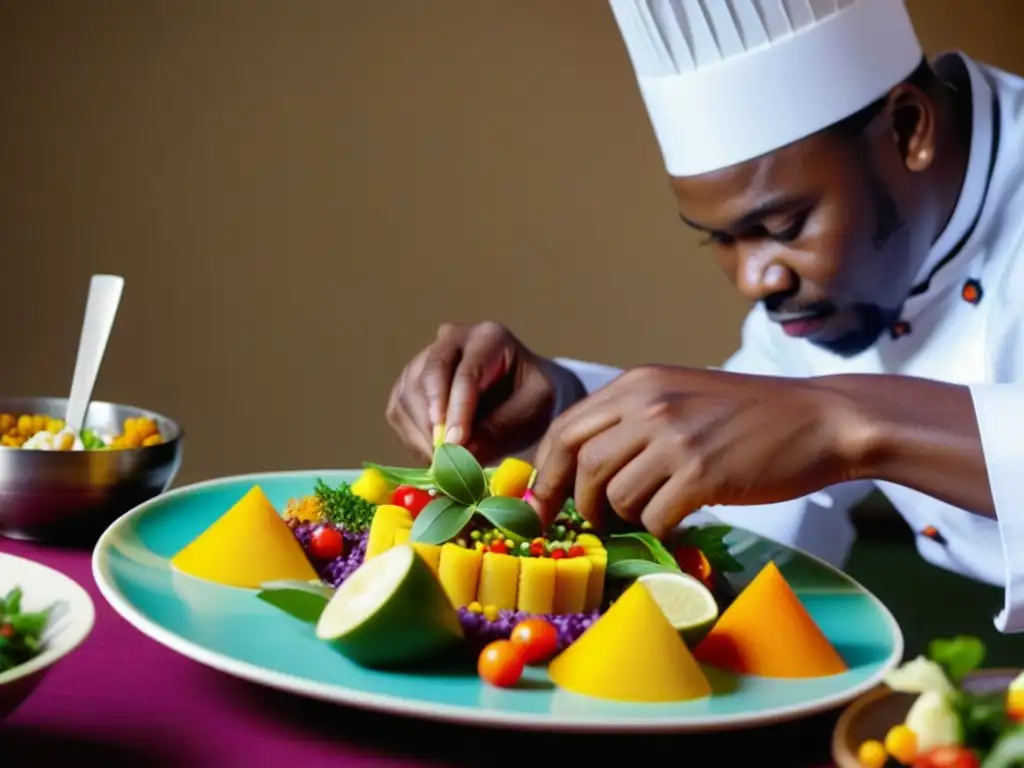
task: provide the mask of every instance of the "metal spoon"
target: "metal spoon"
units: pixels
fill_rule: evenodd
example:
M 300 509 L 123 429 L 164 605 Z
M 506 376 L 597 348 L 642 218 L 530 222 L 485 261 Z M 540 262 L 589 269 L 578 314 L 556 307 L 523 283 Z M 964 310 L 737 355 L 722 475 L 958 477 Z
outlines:
M 80 434 L 123 291 L 124 280 L 121 276 L 95 275 L 91 279 L 71 389 L 65 419 L 66 429 L 76 435 Z

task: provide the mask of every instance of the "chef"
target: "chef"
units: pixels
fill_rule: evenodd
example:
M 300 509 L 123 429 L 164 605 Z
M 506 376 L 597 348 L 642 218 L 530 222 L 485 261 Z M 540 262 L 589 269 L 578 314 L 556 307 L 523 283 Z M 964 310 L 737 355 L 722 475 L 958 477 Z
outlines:
M 842 564 L 854 537 L 847 511 L 873 489 L 880 489 L 917 534 L 918 552 L 935 565 L 1005 589 L 1005 605 L 995 622 L 1001 632 L 1024 631 L 1024 137 L 1024 80 L 954 52 L 927 62 L 902 0 L 610 0 L 663 159 L 682 224 L 701 233 L 727 278 L 754 305 L 743 325 L 740 349 L 719 370 L 680 367 L 674 359 L 625 371 L 594 363 L 541 356 L 497 323 L 446 324 L 402 372 L 391 393 L 387 417 L 407 446 L 427 458 L 435 429 L 444 424 L 448 441 L 465 445 L 485 461 L 537 445 L 534 505 L 548 519 L 570 493 L 582 514 L 597 523 L 614 514 L 662 535 L 696 510 Z

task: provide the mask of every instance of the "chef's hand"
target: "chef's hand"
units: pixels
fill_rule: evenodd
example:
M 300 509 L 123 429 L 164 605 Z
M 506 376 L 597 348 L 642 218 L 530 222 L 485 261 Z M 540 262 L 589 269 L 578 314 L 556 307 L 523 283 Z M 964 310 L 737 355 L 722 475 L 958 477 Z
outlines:
M 572 391 L 575 399 L 581 399 L 585 393 L 580 383 L 571 372 L 531 352 L 507 329 L 494 321 L 475 324 L 443 324 L 434 341 L 413 358 L 398 378 L 390 394 L 386 413 L 387 419 L 404 444 L 423 460 L 432 458 L 435 428 L 445 426 L 447 442 L 465 445 L 483 463 L 523 450 L 536 443 L 550 425 L 557 391 Z
M 712 370 L 649 366 L 629 371 L 557 417 L 538 448 L 536 459 L 538 475 L 533 488 L 533 504 L 547 523 L 571 494 L 581 515 L 597 527 L 605 527 L 612 513 L 659 536 L 665 535 L 687 515 L 706 505 L 751 505 L 794 499 L 850 478 L 850 456 L 858 425 L 851 405 L 823 379 L 797 379 L 742 375 Z

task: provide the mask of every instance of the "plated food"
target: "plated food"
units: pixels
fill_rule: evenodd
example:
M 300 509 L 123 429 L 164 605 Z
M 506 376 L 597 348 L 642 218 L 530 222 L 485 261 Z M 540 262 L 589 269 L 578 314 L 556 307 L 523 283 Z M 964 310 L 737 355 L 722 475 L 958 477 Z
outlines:
M 22 609 L 23 589 L 19 586 L 11 589 L 0 600 L 0 674 L 26 663 L 40 654 L 43 648 L 43 636 L 50 619 L 50 610 L 27 612 Z
M 716 696 L 709 667 L 736 675 L 795 680 L 843 675 L 849 667 L 771 561 L 737 594 L 724 575 L 739 568 L 724 539 L 731 530 L 724 526 L 690 527 L 664 543 L 641 531 L 597 534 L 576 512 L 570 500 L 547 531 L 525 499 L 534 468 L 516 458 L 486 469 L 460 446 L 438 446 L 429 469 L 405 469 L 368 464 L 357 481 L 330 487 L 320 481 L 310 496 L 293 499 L 280 513 L 257 484 L 171 559 L 172 568 L 191 577 L 256 592 L 262 600 L 315 627 L 316 636 L 356 664 L 369 669 L 427 670 L 454 660 L 467 675 L 476 674 L 494 688 L 516 688 L 526 667 L 546 664 L 548 678 L 559 688 L 594 699 L 644 703 L 691 701 Z
M 73 451 L 141 448 L 160 444 L 165 441 L 155 420 L 144 416 L 124 419 L 122 431 L 108 433 L 84 427 L 78 434 L 66 427 L 64 420 L 41 414 L 20 414 L 0 413 L 0 447 L 57 451 Z
M 0 551 L 0 723 L 26 700 L 45 678 L 51 669 L 81 644 L 91 631 L 95 618 L 94 606 L 87 592 L 78 584 L 60 572 L 36 562 Z
M 892 713 L 870 726 L 877 734 L 860 742 L 856 749 L 856 763 L 863 768 L 886 768 L 890 766 L 910 766 L 914 768 L 1010 768 L 1024 765 L 1024 674 L 1008 675 L 1008 685 L 979 685 L 978 675 L 985 656 L 985 647 L 977 637 L 958 636 L 932 641 L 927 651 L 888 673 L 884 679 L 887 695 L 907 697 L 910 703 L 877 710 Z M 844 715 L 839 728 L 851 728 L 849 715 Z M 896 711 L 906 711 L 900 719 L 894 716 Z M 850 715 L 860 711 L 855 704 Z

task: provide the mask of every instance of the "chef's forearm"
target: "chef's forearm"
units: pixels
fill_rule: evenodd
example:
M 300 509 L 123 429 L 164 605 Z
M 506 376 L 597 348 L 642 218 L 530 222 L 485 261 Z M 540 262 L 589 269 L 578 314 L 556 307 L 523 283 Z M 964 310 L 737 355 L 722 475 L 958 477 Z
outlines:
M 851 479 L 868 479 L 886 481 L 914 489 L 960 508 L 987 517 L 996 518 L 971 392 L 967 387 L 904 376 L 840 375 L 820 379 L 826 386 L 844 395 L 843 402 L 849 404 L 850 417 L 839 421 L 850 426 L 843 446 Z

